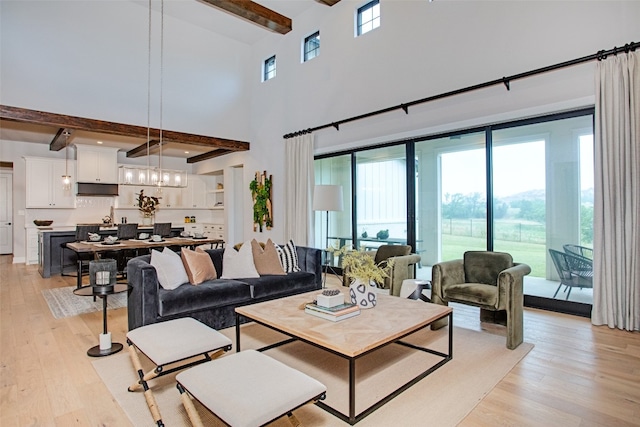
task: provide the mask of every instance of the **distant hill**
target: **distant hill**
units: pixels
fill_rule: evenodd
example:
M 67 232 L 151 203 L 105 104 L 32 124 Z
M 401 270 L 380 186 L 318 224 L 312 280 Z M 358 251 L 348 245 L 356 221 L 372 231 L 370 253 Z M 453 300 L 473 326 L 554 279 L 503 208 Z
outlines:
M 545 200 L 545 189 L 535 189 L 503 197 L 498 197 L 499 201 L 503 202 L 510 203 L 514 201 L 527 200 Z M 590 188 L 582 191 L 581 194 L 581 199 L 582 203 L 586 203 L 593 204 L 594 198 L 594 188 Z

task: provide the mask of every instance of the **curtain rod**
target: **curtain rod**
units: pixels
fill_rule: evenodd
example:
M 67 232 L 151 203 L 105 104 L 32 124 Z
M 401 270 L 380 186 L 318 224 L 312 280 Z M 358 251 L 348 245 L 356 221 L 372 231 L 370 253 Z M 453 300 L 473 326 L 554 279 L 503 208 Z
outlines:
M 410 107 L 420 104 L 425 103 L 491 86 L 502 84 L 509 90 L 511 81 L 575 65 L 594 60 L 600 61 L 605 59 L 610 55 L 616 55 L 622 52 L 626 53 L 633 51 L 640 46 L 640 42 L 632 42 L 620 47 L 615 47 L 609 50 L 601 50 L 594 54 L 568 61 L 509 76 L 462 88 L 432 96 L 363 114 L 338 121 L 311 128 L 301 130 L 283 135 L 283 139 L 287 139 L 319 130 L 332 127 L 339 131 L 339 125 L 401 109 L 407 114 Z

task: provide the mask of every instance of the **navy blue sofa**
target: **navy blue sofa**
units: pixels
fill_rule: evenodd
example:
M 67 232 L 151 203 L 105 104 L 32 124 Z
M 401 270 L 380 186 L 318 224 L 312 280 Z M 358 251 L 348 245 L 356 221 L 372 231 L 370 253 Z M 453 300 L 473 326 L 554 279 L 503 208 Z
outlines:
M 222 329 L 235 325 L 235 307 L 321 289 L 322 285 L 321 266 L 321 249 L 298 246 L 296 248 L 300 272 L 290 273 L 286 275 L 265 275 L 258 278 L 234 279 L 217 279 L 204 282 L 196 286 L 186 283 L 173 290 L 165 290 L 159 284 L 155 268 L 149 264 L 151 255 L 144 255 L 131 259 L 127 265 L 127 278 L 131 289 L 128 295 L 128 323 L 129 331 L 144 325 L 185 317 L 192 317 L 215 329 Z M 222 273 L 222 262 L 224 249 L 205 250 L 210 255 L 219 277 Z

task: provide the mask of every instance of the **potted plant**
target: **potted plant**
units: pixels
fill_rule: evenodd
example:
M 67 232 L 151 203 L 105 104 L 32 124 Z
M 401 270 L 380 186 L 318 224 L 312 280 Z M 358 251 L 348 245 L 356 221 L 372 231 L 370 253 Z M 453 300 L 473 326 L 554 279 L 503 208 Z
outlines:
M 387 260 L 377 265 L 374 259 L 374 252 L 370 251 L 354 250 L 348 245 L 337 250 L 331 247 L 326 250 L 333 252 L 334 256 L 342 256 L 342 263 L 343 273 L 353 280 L 350 286 L 350 295 L 352 303 L 356 303 L 362 308 L 373 308 L 377 303 L 377 293 L 372 289 L 377 287 L 376 283 L 383 283 L 385 278 L 389 277 L 389 273 L 393 266 L 393 260 Z
M 139 211 L 143 214 L 143 224 L 149 225 L 152 219 L 159 204 L 160 204 L 159 197 L 149 196 L 145 195 L 142 189 L 138 195 L 137 203 Z

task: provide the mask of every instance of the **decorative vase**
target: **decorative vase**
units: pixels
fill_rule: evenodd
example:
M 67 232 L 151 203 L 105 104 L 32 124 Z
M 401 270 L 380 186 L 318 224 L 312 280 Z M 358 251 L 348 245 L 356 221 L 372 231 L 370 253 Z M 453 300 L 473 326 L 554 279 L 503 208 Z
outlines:
M 375 291 L 373 286 L 365 284 L 359 279 L 355 279 L 350 286 L 350 294 L 351 302 L 358 305 L 361 309 L 372 308 L 377 305 L 377 295 Z
M 142 221 L 142 225 L 147 225 L 145 226 L 152 225 L 152 217 L 150 216 L 143 216 Z

